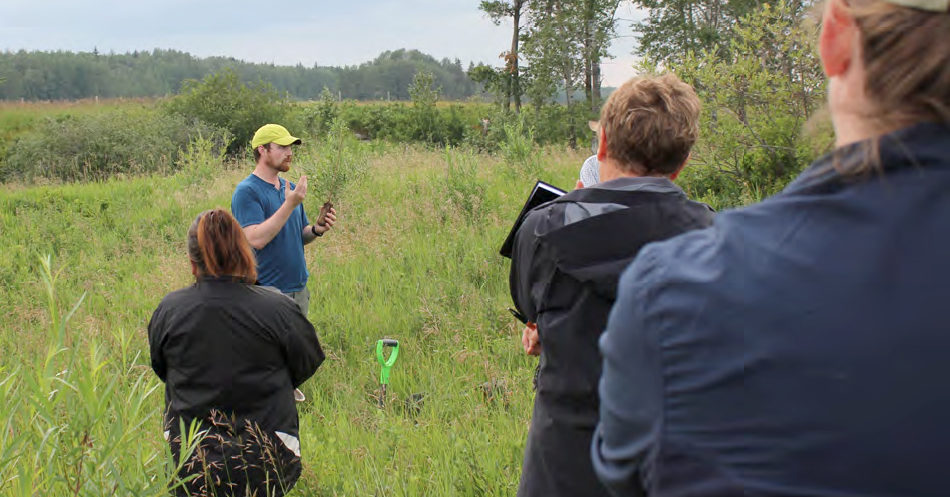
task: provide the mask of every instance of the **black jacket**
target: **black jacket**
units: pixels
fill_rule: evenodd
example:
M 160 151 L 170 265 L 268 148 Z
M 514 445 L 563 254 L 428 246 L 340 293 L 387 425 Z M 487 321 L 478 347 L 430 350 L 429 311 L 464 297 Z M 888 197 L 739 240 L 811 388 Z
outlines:
M 275 454 L 280 462 L 275 469 L 280 475 L 281 485 L 289 489 L 300 474 L 298 417 L 292 390 L 314 374 L 325 357 L 313 327 L 291 299 L 275 291 L 226 278 L 201 278 L 195 285 L 168 294 L 155 310 L 148 327 L 152 369 L 166 385 L 165 433 L 177 457 L 181 421 L 187 426 L 194 420 L 202 421 L 202 429 L 210 429 L 202 457 L 230 462 L 231 452 L 243 453 L 247 466 L 255 466 L 254 461 Z M 253 488 L 259 478 L 231 466 L 229 475 L 242 474 L 242 482 Z
M 616 295 L 617 282 L 621 273 L 645 244 L 709 225 L 714 214 L 708 206 L 689 200 L 681 190 L 666 178 L 622 178 L 573 191 L 532 211 L 517 233 L 513 251 L 510 281 L 512 298 L 519 309 L 529 320 L 537 323 L 542 346 L 535 402 L 518 496 L 606 495 L 606 491 L 595 478 L 590 459 L 590 442 L 598 417 L 597 383 L 601 372 L 601 361 L 597 343 Z

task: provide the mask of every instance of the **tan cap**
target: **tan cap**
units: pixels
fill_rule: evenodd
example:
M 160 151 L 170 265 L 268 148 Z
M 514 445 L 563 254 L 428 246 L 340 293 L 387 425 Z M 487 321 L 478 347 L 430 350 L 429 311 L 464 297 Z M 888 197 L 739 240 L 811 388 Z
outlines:
M 886 0 L 887 2 L 905 7 L 938 12 L 944 12 L 950 10 L 950 0 Z

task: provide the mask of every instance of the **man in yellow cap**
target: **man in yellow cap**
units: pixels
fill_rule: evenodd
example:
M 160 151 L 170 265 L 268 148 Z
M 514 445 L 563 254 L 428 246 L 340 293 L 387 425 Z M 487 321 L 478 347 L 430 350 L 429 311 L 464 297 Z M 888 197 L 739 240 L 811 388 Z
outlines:
M 309 274 L 307 270 L 303 247 L 328 231 L 336 222 L 336 211 L 331 207 L 322 218 L 311 224 L 304 211 L 303 203 L 307 192 L 307 178 L 303 174 L 296 185 L 280 177 L 280 173 L 289 171 L 293 155 L 292 146 L 301 143 L 300 139 L 291 135 L 285 127 L 277 124 L 266 124 L 257 130 L 251 141 L 256 166 L 253 172 L 237 186 L 232 197 L 231 210 L 243 229 L 248 240 L 255 251 L 258 267 L 258 285 L 274 287 L 295 300 L 303 313 L 307 315 L 309 304 L 309 293 L 306 287 Z

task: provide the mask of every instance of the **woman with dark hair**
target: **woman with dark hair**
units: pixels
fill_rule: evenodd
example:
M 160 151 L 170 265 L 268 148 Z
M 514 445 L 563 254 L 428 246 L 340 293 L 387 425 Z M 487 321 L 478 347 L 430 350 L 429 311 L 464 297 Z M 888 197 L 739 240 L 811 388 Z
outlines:
M 183 429 L 187 433 L 192 423 L 198 423 L 203 438 L 183 464 L 179 477 L 196 476 L 177 489 L 178 495 L 281 496 L 292 488 L 301 472 L 298 420 L 293 391 L 313 374 L 325 358 L 313 327 L 291 299 L 277 292 L 253 285 L 256 279 L 255 258 L 240 226 L 227 210 L 214 209 L 200 213 L 188 231 L 188 252 L 196 284 L 168 294 L 155 310 L 148 327 L 152 369 L 166 385 L 165 435 L 177 460 L 180 456 Z
M 779 194 L 759 204 L 718 214 L 713 226 L 644 248 L 619 282 L 617 299 L 599 346 L 604 358 L 600 388 L 601 418 L 592 446 L 593 465 L 601 480 L 617 495 L 680 496 L 947 496 L 947 462 L 950 458 L 950 391 L 943 384 L 950 375 L 950 320 L 946 314 L 950 283 L 950 0 L 827 0 L 819 43 L 838 148 L 815 163 Z

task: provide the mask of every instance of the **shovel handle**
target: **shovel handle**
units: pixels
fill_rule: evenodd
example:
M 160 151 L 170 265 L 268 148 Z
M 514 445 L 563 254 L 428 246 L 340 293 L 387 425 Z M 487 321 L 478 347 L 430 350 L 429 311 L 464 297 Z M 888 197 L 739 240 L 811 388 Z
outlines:
M 399 345 L 397 340 L 389 339 L 381 339 L 377 341 L 376 353 L 378 362 L 381 366 L 380 379 L 380 384 L 385 385 L 389 383 L 389 379 L 390 371 L 398 356 Z M 384 347 L 391 347 L 392 350 L 388 358 L 384 357 Z

